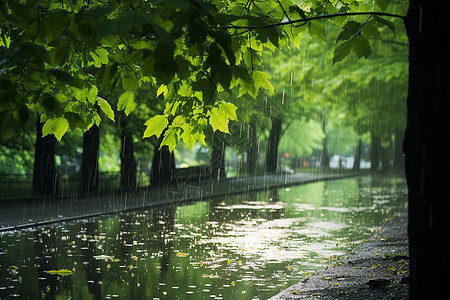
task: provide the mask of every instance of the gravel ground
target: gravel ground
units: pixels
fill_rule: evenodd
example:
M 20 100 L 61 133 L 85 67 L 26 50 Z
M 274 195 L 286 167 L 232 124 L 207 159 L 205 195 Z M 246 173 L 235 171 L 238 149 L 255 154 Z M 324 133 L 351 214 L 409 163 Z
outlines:
M 370 240 L 361 244 L 351 253 L 333 262 L 326 268 L 311 277 L 288 288 L 270 299 L 274 300 L 289 299 L 366 299 L 409 299 L 409 255 L 407 231 L 407 211 L 387 221 Z

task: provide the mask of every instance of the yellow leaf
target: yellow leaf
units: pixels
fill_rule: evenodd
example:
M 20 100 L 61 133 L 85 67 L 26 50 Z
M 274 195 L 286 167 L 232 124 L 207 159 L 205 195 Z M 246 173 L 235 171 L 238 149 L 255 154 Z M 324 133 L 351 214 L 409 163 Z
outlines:
M 58 270 L 50 270 L 45 272 L 52 275 L 56 275 L 65 276 L 72 275 L 73 273 L 73 271 L 71 270 L 65 269 L 62 269 Z

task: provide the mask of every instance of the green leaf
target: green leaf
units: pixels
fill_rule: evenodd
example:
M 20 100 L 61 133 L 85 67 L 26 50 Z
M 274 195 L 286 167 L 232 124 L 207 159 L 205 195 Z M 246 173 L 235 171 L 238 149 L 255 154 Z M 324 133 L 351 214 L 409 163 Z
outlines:
M 313 20 L 308 22 L 308 30 L 309 34 L 313 37 L 316 37 L 324 41 L 325 42 L 327 42 L 326 33 L 324 26 L 317 20 Z
M 261 71 L 255 70 L 254 72 L 253 70 L 252 78 L 257 92 L 261 87 L 269 91 L 273 94 L 275 94 L 274 92 L 274 88 L 270 81 L 270 75 L 266 73 Z
M 388 7 L 390 3 L 390 0 L 375 0 L 376 5 L 384 12 Z
M 213 107 L 208 113 L 210 117 L 209 122 L 214 132 L 218 130 L 225 133 L 230 133 L 228 127 L 228 123 L 229 119 L 221 113 L 218 107 Z
M 236 112 L 237 108 L 234 104 L 226 102 L 221 102 L 223 103 L 219 103 L 218 106 L 220 113 L 221 113 L 229 119 L 232 120 L 237 120 L 237 117 Z
M 95 51 L 95 52 L 98 56 L 101 63 L 103 64 L 107 64 L 109 61 L 108 57 L 109 53 L 105 48 L 97 48 Z
M 214 83 L 209 79 L 204 78 L 202 79 L 198 79 L 194 82 L 193 82 L 192 86 L 194 90 L 202 92 L 202 99 L 201 99 L 204 103 L 208 103 L 212 101 L 214 97 L 213 96 L 215 92 L 214 85 Z
M 358 36 L 355 40 L 353 47 L 353 51 L 357 54 L 358 58 L 364 57 L 367 59 L 370 55 L 371 51 L 371 47 L 368 41 L 364 37 L 360 36 Z
M 183 130 L 183 131 L 181 135 L 181 139 L 183 139 L 183 141 L 193 152 L 193 147 L 196 141 L 196 136 L 193 132 L 194 128 L 190 123 L 185 123 L 181 126 Z
M 358 22 L 351 20 L 352 21 L 348 21 L 344 26 L 342 31 L 341 31 L 336 39 L 336 43 L 337 42 L 341 40 L 347 40 L 351 37 L 357 33 L 358 33 L 361 28 L 361 24 Z
M 100 68 L 103 64 L 107 64 L 109 60 L 108 59 L 108 54 L 109 54 L 107 50 L 103 48 L 99 48 L 92 52 L 91 50 L 90 55 L 94 61 L 94 66 L 98 68 Z
M 49 134 L 54 134 L 56 138 L 60 141 L 63 135 L 64 135 L 68 128 L 68 121 L 63 117 L 59 118 L 53 119 L 48 119 L 45 123 L 42 129 L 42 135 L 43 137 L 48 135 Z
M 87 95 L 87 98 L 90 103 L 94 103 L 97 102 L 98 88 L 94 85 L 93 84 Z
M 161 143 L 161 147 L 166 145 L 167 146 L 168 146 L 170 152 L 172 152 L 175 148 L 178 142 L 178 135 L 177 130 L 175 127 L 169 126 L 167 130 L 165 131 L 164 136 L 164 137 Z
M 154 135 L 158 138 L 162 133 L 169 123 L 167 117 L 163 115 L 158 115 L 153 117 L 146 121 L 144 125 L 148 127 L 144 131 L 143 139 L 144 138 L 150 137 Z
M 278 31 L 275 27 L 269 27 L 265 28 L 257 29 L 256 31 L 258 39 L 263 43 L 268 43 L 269 41 L 276 47 L 280 46 L 279 45 L 279 35 L 280 35 Z
M 387 27 L 393 32 L 393 33 L 395 37 L 395 27 L 394 23 L 378 16 L 374 16 L 374 20 L 375 20 L 379 23 Z
M 68 73 L 60 69 L 52 69 L 48 70 L 48 74 L 52 76 L 63 84 L 67 84 L 74 87 L 78 88 L 82 88 L 85 84 L 82 80 L 76 77 L 75 77 Z
M 123 93 L 119 98 L 117 106 L 118 111 L 125 110 L 125 111 L 127 114 L 128 115 L 131 111 L 133 107 L 134 109 L 135 104 L 134 99 L 134 93 L 131 91 L 127 91 Z
M 380 32 L 378 30 L 373 24 L 376 21 L 371 20 L 372 21 L 367 22 L 362 29 L 362 32 L 366 38 L 374 38 L 378 39 L 382 36 L 380 36 Z
M 97 103 L 102 111 L 108 116 L 108 118 L 112 120 L 113 121 L 115 121 L 114 116 L 114 112 L 111 107 L 109 103 L 104 99 L 100 97 L 97 97 Z
M 333 55 L 333 65 L 336 63 L 341 61 L 347 57 L 350 52 L 352 48 L 354 43 L 353 39 L 351 39 L 349 40 L 344 42 L 335 48 Z
M 158 89 L 156 95 L 156 97 L 160 96 L 162 94 L 165 99 L 166 97 L 167 96 L 169 91 L 166 85 L 162 84 Z
M 40 104 L 44 110 L 40 112 L 43 113 L 51 117 L 63 115 L 63 109 L 60 102 L 58 100 L 54 95 L 47 93 L 42 94 L 40 100 Z
M 76 130 L 74 129 L 79 128 L 83 130 L 84 131 L 87 127 L 86 121 L 78 114 L 77 114 L 73 112 L 65 112 L 64 115 L 68 122 L 71 130 Z
M 227 133 L 229 133 L 228 124 L 230 120 L 237 120 L 236 112 L 237 108 L 234 104 L 225 102 L 221 102 L 216 106 L 211 109 L 209 113 L 210 119 L 209 117 L 209 122 L 215 132 L 217 130 Z
M 131 73 L 125 73 L 122 77 L 122 86 L 125 91 L 130 91 L 137 92 L 138 88 L 138 81 L 136 77 Z
M 219 83 L 224 89 L 228 89 L 230 85 L 232 74 L 230 68 L 223 59 L 221 55 L 221 51 L 216 44 L 211 44 L 209 51 L 209 55 L 206 61 L 206 66 L 211 67 L 211 75 L 215 81 Z
M 206 146 L 205 137 L 205 136 L 202 129 L 205 127 L 201 126 L 195 126 L 190 123 L 185 123 L 181 126 L 183 130 L 181 137 L 182 138 L 184 143 L 193 151 L 193 147 L 195 143 L 195 142 L 199 142 Z
M 215 32 L 215 38 L 217 43 L 221 46 L 225 53 L 229 61 L 230 65 L 235 65 L 236 61 L 235 54 L 235 52 L 232 47 L 232 42 L 230 34 L 226 31 L 219 31 Z

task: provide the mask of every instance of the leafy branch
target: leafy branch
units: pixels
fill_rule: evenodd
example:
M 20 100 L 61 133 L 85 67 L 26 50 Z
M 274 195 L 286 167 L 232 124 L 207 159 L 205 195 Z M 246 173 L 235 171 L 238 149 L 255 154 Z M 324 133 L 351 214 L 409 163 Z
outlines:
M 288 19 L 287 21 L 283 21 L 276 23 L 267 24 L 250 26 L 234 25 L 225 26 L 217 27 L 219 29 L 245 29 L 249 30 L 256 29 L 272 28 L 280 26 L 289 25 L 300 23 L 305 23 L 309 21 L 324 19 L 328 19 L 337 17 L 354 16 L 366 15 L 392 17 L 401 19 L 405 19 L 405 16 L 400 15 L 396 14 L 381 12 L 345 12 L 341 13 L 326 14 L 310 17 L 292 20 Z

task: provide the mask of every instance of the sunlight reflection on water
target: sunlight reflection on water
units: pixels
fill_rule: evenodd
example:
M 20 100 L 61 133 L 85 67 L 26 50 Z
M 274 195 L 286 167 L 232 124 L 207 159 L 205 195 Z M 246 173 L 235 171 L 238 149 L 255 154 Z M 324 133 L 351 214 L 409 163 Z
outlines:
M 52 295 L 68 298 L 82 299 L 96 295 L 105 299 L 126 298 L 150 299 L 154 298 L 231 299 L 268 298 L 290 285 L 312 274 L 318 269 L 328 265 L 339 256 L 349 252 L 361 241 L 369 237 L 376 226 L 406 206 L 406 189 L 403 182 L 390 181 L 378 186 L 368 178 L 321 182 L 254 194 L 230 196 L 225 199 L 214 199 L 181 206 L 172 205 L 76 222 L 58 224 L 51 227 L 0 234 L 0 298 L 8 298 L 17 295 L 23 298 L 35 298 L 41 295 Z M 74 272 L 68 276 L 50 275 L 47 270 L 67 269 Z M 17 272 L 8 271 L 8 266 L 17 266 Z

